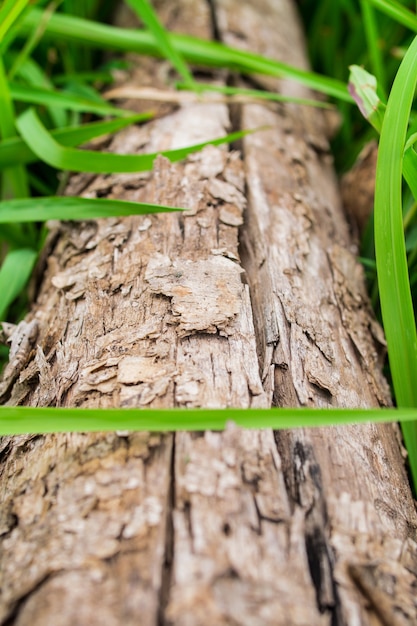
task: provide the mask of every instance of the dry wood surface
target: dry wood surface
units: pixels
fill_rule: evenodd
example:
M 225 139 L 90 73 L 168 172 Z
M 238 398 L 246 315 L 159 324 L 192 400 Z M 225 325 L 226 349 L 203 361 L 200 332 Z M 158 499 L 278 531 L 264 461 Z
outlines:
M 232 130 L 268 126 L 229 148 L 208 147 L 178 165 L 158 156 L 153 173 L 99 176 L 73 175 L 65 193 L 185 206 L 186 212 L 52 225 L 46 264 L 35 302 L 15 345 L 28 345 L 27 356 L 8 366 L 0 390 L 4 404 L 37 406 L 128 407 L 266 407 L 271 406 L 366 407 L 390 405 L 390 392 L 381 372 L 384 355 L 384 335 L 372 316 L 355 250 L 342 208 L 326 135 L 326 119 L 321 111 L 293 104 L 227 104 L 207 100 L 200 103 L 153 103 L 159 116 L 147 124 L 127 129 L 110 139 L 103 149 L 126 153 L 156 152 L 217 138 Z M 241 430 L 232 426 L 223 432 L 161 434 L 126 432 L 5 437 L 0 444 L 0 624 L 10 626 L 129 625 L 154 626 L 368 626 L 417 624 L 417 516 L 406 474 L 397 425 L 366 425 L 282 432 Z M 156 5 L 167 28 L 225 42 L 307 68 L 303 35 L 291 0 L 160 0 Z M 118 79 L 121 87 L 153 86 L 165 89 L 170 70 L 165 62 L 143 59 Z M 312 96 L 308 90 L 288 81 L 255 77 L 250 81 L 287 94 Z M 244 80 L 221 71 L 209 77 L 219 83 Z M 126 105 L 142 110 L 149 104 L 131 99 Z M 119 23 L 133 24 L 128 11 L 118 16 Z

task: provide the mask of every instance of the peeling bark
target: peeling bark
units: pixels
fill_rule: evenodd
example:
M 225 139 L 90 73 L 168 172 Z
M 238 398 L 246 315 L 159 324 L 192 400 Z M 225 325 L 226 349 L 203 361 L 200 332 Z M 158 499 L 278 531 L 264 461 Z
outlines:
M 159 117 L 146 125 L 121 131 L 106 149 L 133 153 L 162 151 L 222 136 L 232 127 L 269 126 L 268 130 L 245 137 L 238 150 L 210 147 L 174 166 L 159 156 L 152 173 L 103 176 L 73 175 L 66 192 L 90 197 L 105 196 L 185 207 L 186 212 L 55 225 L 42 284 L 28 321 L 14 338 L 18 360 L 6 370 L 1 392 L 5 404 L 39 406 L 245 407 L 290 406 L 381 406 L 390 404 L 389 390 L 381 372 L 385 340 L 370 311 L 361 272 L 342 209 L 327 143 L 325 117 L 314 109 L 292 105 L 244 105 L 230 112 L 225 104 L 203 103 L 175 107 L 159 104 Z M 340 428 L 278 432 L 241 430 L 231 426 L 224 432 L 160 434 L 122 432 L 3 438 L 0 450 L 2 506 L 0 521 L 0 623 L 17 626 L 58 624 L 233 625 L 367 625 L 417 623 L 416 583 L 417 569 L 417 518 L 405 471 L 396 425 L 367 425 Z M 171 28 L 221 40 L 305 67 L 302 34 L 292 4 L 287 0 L 168 1 L 157 3 L 163 20 Z M 129 82 L 156 85 L 165 79 L 165 63 L 149 61 L 134 69 Z M 285 94 L 309 95 L 307 90 L 292 83 L 259 77 L 258 81 Z

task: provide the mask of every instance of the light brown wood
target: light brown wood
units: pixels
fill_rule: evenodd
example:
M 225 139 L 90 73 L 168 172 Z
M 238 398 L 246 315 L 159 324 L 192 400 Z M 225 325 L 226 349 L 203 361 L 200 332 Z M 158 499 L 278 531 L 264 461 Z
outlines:
M 54 225 L 43 282 L 30 316 L 37 326 L 20 326 L 15 346 L 27 345 L 26 354 L 8 374 L 1 390 L 6 404 L 77 406 L 201 407 L 332 406 L 374 406 L 390 404 L 389 391 L 381 372 L 385 340 L 371 313 L 340 199 L 327 143 L 325 119 L 320 111 L 294 105 L 244 105 L 230 111 L 225 103 L 158 105 L 159 117 L 145 126 L 121 131 L 106 149 L 123 152 L 159 151 L 222 136 L 232 128 L 268 125 L 268 130 L 245 137 L 239 151 L 210 146 L 175 166 L 159 156 L 152 174 L 72 177 L 66 193 L 130 199 L 186 207 L 186 213 Z M 158 434 L 125 432 L 4 438 L 1 447 L 0 589 L 0 623 L 17 626 L 92 624 L 299 626 L 405 624 L 417 623 L 417 604 L 413 594 L 417 571 L 416 513 L 405 471 L 397 426 L 379 425 L 283 432 L 239 430 L 232 425 L 224 432 Z M 286 0 L 223 0 L 212 4 L 217 27 L 213 29 L 208 5 L 202 0 L 171 0 L 157 4 L 167 26 L 209 38 L 214 30 L 227 42 L 305 67 L 303 38 L 292 3 Z M 123 85 L 146 84 L 164 87 L 166 64 L 149 60 L 123 79 Z M 299 96 L 309 93 L 288 81 L 258 78 L 270 88 Z

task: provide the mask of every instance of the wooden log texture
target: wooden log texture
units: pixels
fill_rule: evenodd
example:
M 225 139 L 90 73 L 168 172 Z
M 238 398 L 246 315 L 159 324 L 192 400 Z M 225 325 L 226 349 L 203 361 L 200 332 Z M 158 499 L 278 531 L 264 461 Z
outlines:
M 223 136 L 228 130 L 268 125 L 268 129 L 248 136 L 234 149 L 209 147 L 176 165 L 159 156 L 152 173 L 100 176 L 74 175 L 66 193 L 144 201 L 186 207 L 186 212 L 52 225 L 46 268 L 29 318 L 33 349 L 5 370 L 2 392 L 5 405 L 108 407 L 265 407 L 272 406 L 366 407 L 390 405 L 390 392 L 381 372 L 385 340 L 372 315 L 341 204 L 326 135 L 326 119 L 321 111 L 292 104 L 234 104 L 207 101 L 177 106 L 159 105 L 159 117 L 143 126 L 130 128 L 113 137 L 105 149 L 127 153 L 162 151 Z M 235 626 L 393 626 L 417 623 L 417 517 L 405 470 L 398 429 L 396 425 L 366 425 L 313 430 L 247 431 L 232 427 L 223 432 L 161 434 L 125 432 L 6 437 L 1 442 L 0 587 L 0 624 L 18 626 L 116 625 Z M 303 36 L 293 4 L 288 0 L 164 0 L 156 4 L 167 27 L 210 39 L 213 32 L 225 42 L 306 68 Z M 167 63 L 141 60 L 122 84 L 165 86 Z M 311 95 L 306 89 L 286 80 L 256 77 L 253 81 L 286 94 Z M 219 71 L 211 77 L 219 82 L 232 78 Z M 133 23 L 128 13 L 118 19 Z M 16 333 L 29 332 L 22 324 Z

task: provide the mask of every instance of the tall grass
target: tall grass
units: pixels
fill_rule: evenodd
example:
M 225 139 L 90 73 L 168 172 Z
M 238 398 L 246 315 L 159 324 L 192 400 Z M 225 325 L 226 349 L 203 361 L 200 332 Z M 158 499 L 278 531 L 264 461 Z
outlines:
M 375 204 L 375 237 L 376 259 L 368 258 L 366 267 L 375 267 L 373 279 L 378 279 L 380 302 L 398 411 L 316 411 L 308 410 L 232 411 L 89 411 L 1 407 L 0 412 L 0 433 L 47 432 L 54 430 L 99 430 L 111 428 L 142 428 L 160 430 L 222 428 L 229 418 L 246 427 L 290 427 L 401 419 L 414 480 L 417 485 L 417 395 L 417 348 L 414 311 L 417 292 L 417 186 L 413 182 L 417 164 L 414 142 L 417 130 L 412 100 L 417 77 L 417 44 L 413 37 L 417 29 L 414 3 L 389 0 L 344 0 L 305 0 L 300 3 L 308 35 L 310 55 L 315 71 L 306 72 L 277 61 L 212 42 L 166 33 L 147 0 L 127 0 L 146 26 L 141 30 L 122 30 L 102 22 L 112 4 L 95 0 L 18 1 L 4 0 L 0 5 L 0 194 L 0 287 L 3 299 L 0 308 L 1 319 L 17 320 L 25 313 L 26 299 L 24 288 L 42 244 L 44 231 L 37 224 L 48 219 L 70 219 L 170 210 L 166 207 L 142 206 L 125 202 L 57 197 L 57 168 L 99 172 L 134 171 L 152 167 L 155 154 L 141 157 L 95 153 L 94 159 L 76 147 L 98 136 L 147 119 L 109 105 L 100 94 L 100 85 L 112 79 L 107 67 L 96 67 L 97 52 L 104 49 L 167 57 L 182 79 L 182 87 L 204 95 L 205 86 L 196 82 L 187 64 L 226 68 L 243 74 L 258 73 L 288 77 L 327 95 L 340 107 L 342 125 L 333 147 L 340 171 L 350 166 L 362 145 L 371 137 L 381 133 Z M 363 66 L 375 77 L 376 87 L 372 96 L 379 116 L 376 124 L 372 104 L 369 116 L 377 131 L 362 118 L 347 88 L 350 65 Z M 166 155 L 174 161 L 205 144 Z M 356 83 L 358 99 L 365 98 L 361 84 Z M 108 119 L 91 122 L 90 115 Z M 376 281 L 371 289 L 377 294 Z

